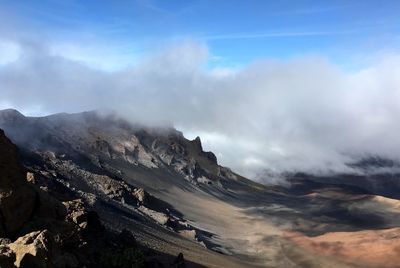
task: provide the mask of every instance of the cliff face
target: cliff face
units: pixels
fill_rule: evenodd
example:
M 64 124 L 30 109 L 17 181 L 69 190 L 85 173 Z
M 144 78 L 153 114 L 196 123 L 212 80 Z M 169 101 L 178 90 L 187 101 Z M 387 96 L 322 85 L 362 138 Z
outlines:
M 8 110 L 0 112 L 0 126 L 4 127 L 16 143 L 27 151 L 38 153 L 51 152 L 58 158 L 62 157 L 76 162 L 85 159 L 98 168 L 105 168 L 105 164 L 109 164 L 110 162 L 129 165 L 132 170 L 136 165 L 137 169 L 169 170 L 188 181 L 194 184 L 204 183 L 220 187 L 224 180 L 236 178 L 235 174 L 228 169 L 218 165 L 216 156 L 211 152 L 204 152 L 199 137 L 192 141 L 188 140 L 178 131 L 172 128 L 150 128 L 143 126 L 133 125 L 112 116 L 102 117 L 93 112 L 89 112 L 78 114 L 61 114 L 40 118 L 33 118 L 25 117 L 16 111 Z

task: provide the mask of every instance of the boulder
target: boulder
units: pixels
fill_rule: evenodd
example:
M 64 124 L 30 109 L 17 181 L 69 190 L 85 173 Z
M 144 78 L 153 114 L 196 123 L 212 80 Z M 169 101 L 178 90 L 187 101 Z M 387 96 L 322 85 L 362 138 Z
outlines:
M 180 234 L 185 237 L 189 239 L 197 241 L 197 234 L 196 230 L 183 230 L 179 231 Z
M 27 172 L 26 177 L 27 182 L 34 184 L 36 184 L 35 175 L 33 173 L 29 172 Z
M 146 215 L 151 218 L 158 223 L 162 225 L 165 225 L 169 223 L 170 221 L 170 217 L 166 214 L 161 212 L 155 211 L 146 207 L 142 206 L 141 206 L 137 209 Z
M 76 200 L 71 200 L 63 203 L 67 210 L 67 217 L 66 217 L 69 222 L 72 222 L 78 225 L 86 220 L 86 212 L 84 206 L 84 202 L 80 199 L 74 199 Z
M 9 249 L 14 253 L 16 258 L 14 263 L 16 267 L 27 267 L 48 268 L 51 262 L 52 246 L 53 243 L 51 234 L 46 230 L 42 231 L 38 231 L 29 233 L 17 239 L 15 242 L 8 245 Z
M 206 177 L 204 176 L 199 177 L 197 178 L 197 182 L 200 183 L 211 185 L 212 183 L 212 181 Z
M 63 203 L 67 210 L 67 214 L 66 218 L 68 222 L 71 222 L 78 226 L 81 231 L 85 234 L 90 233 L 96 233 L 100 234 L 104 231 L 104 227 L 101 222 L 98 215 L 95 211 L 90 211 L 86 210 L 84 202 L 80 199 L 71 200 Z
M 142 188 L 138 188 L 134 190 L 133 194 L 136 199 L 141 203 L 144 204 L 148 198 L 148 195 L 146 191 Z

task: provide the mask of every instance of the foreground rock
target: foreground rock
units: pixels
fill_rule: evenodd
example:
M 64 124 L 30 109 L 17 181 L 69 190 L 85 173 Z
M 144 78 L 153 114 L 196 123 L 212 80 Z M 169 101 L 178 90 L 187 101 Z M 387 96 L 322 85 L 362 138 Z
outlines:
M 108 230 L 103 226 L 97 213 L 91 209 L 87 202 L 79 198 L 73 198 L 73 194 L 68 195 L 69 188 L 62 185 L 55 186 L 54 182 L 42 183 L 41 176 L 36 177 L 32 172 L 27 173 L 19 161 L 17 148 L 5 135 L 0 129 L 0 268 L 7 268 L 21 267 L 30 268 L 38 268 L 113 267 L 166 267 L 173 263 L 174 267 L 184 267 L 184 262 L 180 261 L 178 266 L 174 264 L 172 259 L 169 263 L 157 262 L 157 255 L 137 243 L 133 235 L 125 229 L 119 234 L 115 231 Z M 139 205 L 147 202 L 153 198 L 142 189 L 134 190 L 124 183 L 105 176 L 97 177 L 88 172 L 88 177 L 92 178 L 99 184 L 96 189 L 109 198 L 117 200 L 123 203 L 124 198 L 131 198 L 133 203 Z M 161 219 L 164 213 L 154 211 L 155 215 Z M 54 174 L 54 172 L 43 171 L 45 173 Z M 150 256 L 151 262 L 145 260 Z M 166 224 L 161 220 L 160 224 Z
M 17 147 L 7 138 L 2 130 L 0 130 L 0 212 L 0 236 L 10 238 L 15 236 L 19 230 L 32 216 L 37 198 L 36 193 L 33 188 L 26 183 L 24 170 L 18 159 Z
M 42 231 L 38 231 L 27 234 L 19 238 L 14 242 L 8 245 L 8 247 L 15 255 L 16 259 L 14 263 L 16 267 L 46 267 L 54 260 L 51 260 L 51 250 L 53 250 L 52 245 L 55 241 L 52 241 L 52 235 L 46 230 Z

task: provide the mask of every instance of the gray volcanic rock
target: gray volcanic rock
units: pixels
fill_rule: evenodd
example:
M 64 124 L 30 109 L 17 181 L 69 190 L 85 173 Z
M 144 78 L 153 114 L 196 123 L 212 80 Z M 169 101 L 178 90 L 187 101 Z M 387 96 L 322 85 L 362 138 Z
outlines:
M 142 188 L 140 188 L 136 189 L 133 193 L 133 194 L 140 203 L 145 203 L 147 201 L 148 197 L 148 193 Z
M 197 183 L 197 178 L 204 177 L 218 185 L 221 179 L 226 179 L 225 174 L 220 172 L 221 167 L 218 165 L 216 156 L 211 152 L 204 152 L 199 137 L 192 141 L 186 139 L 182 133 L 172 128 L 149 128 L 144 126 L 134 125 L 111 116 L 105 117 L 100 116 L 93 112 L 89 112 L 78 114 L 60 114 L 39 118 L 25 117 L 16 111 L 12 110 L 0 111 L 0 127 L 4 127 L 11 136 L 14 142 L 25 149 L 36 152 L 47 153 L 51 152 L 58 160 L 63 156 L 71 161 L 84 155 L 93 164 L 102 168 L 107 168 L 110 161 L 124 162 L 131 165 L 152 169 L 170 169 L 178 173 L 191 182 Z

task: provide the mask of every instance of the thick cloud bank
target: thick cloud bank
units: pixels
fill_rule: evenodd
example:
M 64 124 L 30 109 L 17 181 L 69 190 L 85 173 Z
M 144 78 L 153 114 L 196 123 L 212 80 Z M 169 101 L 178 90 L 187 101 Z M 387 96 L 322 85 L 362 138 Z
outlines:
M 265 169 L 274 172 L 289 171 L 310 171 L 319 172 L 342 171 L 348 168 L 344 165 L 356 157 L 368 155 L 379 155 L 392 158 L 400 157 L 400 63 L 400 56 L 384 57 L 372 66 L 350 73 L 321 58 L 299 58 L 286 61 L 262 61 L 254 63 L 240 70 L 210 70 L 205 67 L 209 59 L 207 45 L 188 41 L 149 56 L 129 69 L 116 72 L 104 72 L 72 60 L 41 46 L 19 43 L 13 49 L 15 56 L 0 62 L 0 107 L 14 107 L 22 110 L 41 113 L 72 112 L 95 109 L 114 110 L 127 119 L 152 124 L 172 123 L 190 135 L 201 135 L 206 149 L 216 152 L 221 163 L 252 177 Z

